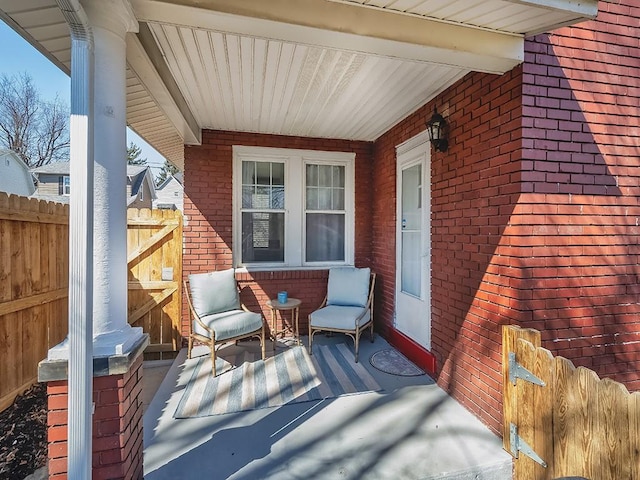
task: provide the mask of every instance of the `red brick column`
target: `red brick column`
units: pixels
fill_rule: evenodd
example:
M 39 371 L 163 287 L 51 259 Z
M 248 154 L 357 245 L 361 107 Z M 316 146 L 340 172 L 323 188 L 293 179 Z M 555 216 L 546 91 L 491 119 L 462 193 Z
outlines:
M 127 372 L 123 374 L 95 377 L 93 383 L 93 398 L 95 405 L 95 411 L 93 417 L 93 447 L 92 476 L 93 480 L 108 479 L 143 479 L 142 392 L 142 355 L 138 355 Z M 68 383 L 66 379 L 48 382 L 48 436 L 49 478 L 53 480 L 67 479 L 67 430 Z

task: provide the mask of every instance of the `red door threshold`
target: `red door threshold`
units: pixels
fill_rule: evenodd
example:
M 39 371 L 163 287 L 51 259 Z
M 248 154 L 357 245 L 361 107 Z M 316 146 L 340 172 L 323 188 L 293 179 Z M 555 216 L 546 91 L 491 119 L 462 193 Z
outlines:
M 436 373 L 436 357 L 429 351 L 424 348 L 402 333 L 395 329 L 390 327 L 384 336 L 387 341 L 396 348 L 411 361 L 424 370 L 433 377 Z

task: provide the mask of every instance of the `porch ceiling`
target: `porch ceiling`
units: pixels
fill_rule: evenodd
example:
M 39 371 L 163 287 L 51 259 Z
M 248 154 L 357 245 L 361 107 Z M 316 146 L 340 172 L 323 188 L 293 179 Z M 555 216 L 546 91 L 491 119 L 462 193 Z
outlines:
M 470 71 L 505 73 L 523 60 L 523 36 L 596 16 L 598 0 L 270 0 L 130 0 L 141 29 L 127 38 L 127 119 L 130 126 L 177 166 L 183 167 L 183 144 L 199 144 L 202 128 L 371 141 Z M 67 73 L 70 69 L 70 38 L 67 26 L 55 0 L 2 0 L 0 17 Z

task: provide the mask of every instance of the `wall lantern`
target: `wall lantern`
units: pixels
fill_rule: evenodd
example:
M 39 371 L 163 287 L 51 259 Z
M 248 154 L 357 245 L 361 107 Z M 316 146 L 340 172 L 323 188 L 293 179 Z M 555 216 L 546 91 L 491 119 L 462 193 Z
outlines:
M 437 111 L 435 107 L 433 116 L 431 118 L 427 123 L 428 132 L 429 138 L 436 151 L 445 152 L 448 148 L 448 132 L 449 126 L 445 119 Z

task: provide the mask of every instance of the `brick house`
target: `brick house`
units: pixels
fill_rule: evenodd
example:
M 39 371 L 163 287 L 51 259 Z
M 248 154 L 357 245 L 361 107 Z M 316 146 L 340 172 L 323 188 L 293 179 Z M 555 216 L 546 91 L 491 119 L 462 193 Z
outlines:
M 114 61 L 95 64 L 96 115 L 96 150 L 102 149 L 106 172 L 112 175 L 125 152 L 125 122 L 184 171 L 184 274 L 238 266 L 246 303 L 264 309 L 265 300 L 284 288 L 303 301 L 301 319 L 324 297 L 328 267 L 335 265 L 369 266 L 378 274 L 375 313 L 376 330 L 415 361 L 429 369 L 440 385 L 498 434 L 501 429 L 500 327 L 511 323 L 542 330 L 544 347 L 626 384 L 632 391 L 639 388 L 638 228 L 640 188 L 640 9 L 634 0 L 572 2 L 568 0 L 452 2 L 411 2 L 306 0 L 262 2 L 120 0 L 71 2 L 75 9 L 62 15 L 55 2 L 27 0 L 0 9 L 4 18 L 58 65 L 70 71 L 68 26 L 94 28 L 96 58 Z M 441 152 L 430 146 L 425 127 L 437 110 L 449 124 L 449 148 Z M 121 261 L 122 239 L 108 238 L 102 243 L 107 265 Z M 96 212 L 107 212 L 118 225 L 125 217 L 100 190 Z M 109 289 L 119 285 L 115 273 L 103 283 Z M 126 378 L 139 378 L 133 359 Z M 187 332 L 188 318 L 185 304 L 181 332 Z M 37 30 L 46 16 L 47 32 Z M 100 328 L 110 322 L 97 317 Z
M 525 39 L 525 62 L 502 75 L 470 73 L 370 143 L 203 129 L 201 146 L 185 146 L 185 274 L 234 266 L 234 233 L 233 171 L 234 145 L 355 153 L 355 223 L 354 264 L 370 267 L 377 272 L 376 329 L 418 363 L 433 369 L 439 384 L 498 433 L 502 425 L 500 325 L 516 324 L 541 330 L 545 348 L 625 384 L 631 390 L 640 389 L 640 317 L 637 221 L 640 216 L 640 9 L 629 2 L 600 2 L 598 19 Z M 431 188 L 430 350 L 412 340 L 396 328 L 397 214 L 397 146 L 423 132 L 436 107 L 451 124 L 449 150 L 430 153 Z M 321 302 L 326 288 L 326 270 L 293 269 L 239 273 L 239 279 L 250 287 L 256 309 L 282 289 L 303 300 L 303 318 Z

